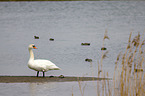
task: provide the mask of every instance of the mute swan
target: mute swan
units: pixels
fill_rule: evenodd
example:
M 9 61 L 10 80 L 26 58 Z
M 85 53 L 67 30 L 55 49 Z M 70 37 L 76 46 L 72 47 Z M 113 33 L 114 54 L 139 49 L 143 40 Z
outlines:
M 55 65 L 55 64 L 48 60 L 40 59 L 38 59 L 34 60 L 34 55 L 32 49 L 37 49 L 34 44 L 30 44 L 28 48 L 29 49 L 30 57 L 28 62 L 28 66 L 29 68 L 34 70 L 37 71 L 37 78 L 39 75 L 39 71 L 43 72 L 43 77 L 45 77 L 45 72 L 47 72 L 49 70 L 60 70 L 60 68 Z

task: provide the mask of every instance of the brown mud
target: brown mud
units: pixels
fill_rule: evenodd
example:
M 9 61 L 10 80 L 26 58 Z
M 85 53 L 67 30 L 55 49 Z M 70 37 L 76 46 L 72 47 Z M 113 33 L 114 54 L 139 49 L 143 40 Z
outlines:
M 0 83 L 26 83 L 41 82 L 39 83 L 48 82 L 64 82 L 79 81 L 89 81 L 104 80 L 112 80 L 109 78 L 104 78 L 90 77 L 68 77 L 70 76 L 64 77 L 56 76 L 52 77 L 54 76 L 48 77 L 42 77 L 28 76 L 0 76 Z

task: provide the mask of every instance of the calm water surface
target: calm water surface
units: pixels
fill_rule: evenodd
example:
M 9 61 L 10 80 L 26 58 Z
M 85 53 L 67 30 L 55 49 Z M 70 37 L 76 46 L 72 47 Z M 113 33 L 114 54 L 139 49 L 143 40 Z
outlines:
M 109 52 L 103 62 L 103 69 L 109 73 L 109 77 L 113 77 L 114 68 L 115 64 L 114 63 L 117 56 L 120 51 L 124 51 L 127 44 L 128 38 L 131 31 L 133 32 L 133 36 L 137 35 L 139 31 L 142 35 L 145 29 L 145 1 L 132 1 L 128 2 L 112 1 L 92 1 L 80 2 L 82 1 L 70 2 L 67 1 L 63 2 L 0 2 L 0 67 L 0 75 L 32 76 L 37 75 L 35 71 L 31 70 L 27 67 L 27 63 L 29 59 L 28 44 L 34 43 L 38 49 L 34 50 L 35 58 L 40 58 L 49 59 L 62 69 L 58 71 L 51 71 L 46 73 L 46 75 L 82 76 L 92 76 L 92 69 L 96 77 L 98 71 L 97 62 L 100 61 L 101 53 L 101 49 L 103 41 L 103 37 L 106 29 L 108 31 L 108 35 L 110 38 L 110 40 L 105 40 L 105 45 Z M 42 84 L 36 83 L 28 84 L 0 84 L 0 93 L 3 96 L 8 96 L 10 92 L 14 96 L 33 96 L 39 96 L 43 93 L 43 96 L 56 96 L 61 94 L 61 96 L 71 96 L 72 90 L 72 86 L 74 86 L 74 90 L 75 96 L 79 96 L 80 94 L 79 88 L 77 82 L 72 82 L 60 83 L 54 82 L 56 83 L 46 83 Z M 96 92 L 94 89 L 92 82 L 87 82 L 86 90 L 92 88 L 93 91 L 86 91 L 86 96 L 90 93 L 96 96 Z M 94 61 L 92 63 L 93 69 L 90 64 L 91 63 L 85 62 L 86 58 L 90 58 Z M 88 42 L 92 44 L 89 46 L 81 46 L 81 42 Z M 41 38 L 39 40 L 34 39 L 35 34 Z M 54 41 L 49 41 L 49 38 L 54 38 Z

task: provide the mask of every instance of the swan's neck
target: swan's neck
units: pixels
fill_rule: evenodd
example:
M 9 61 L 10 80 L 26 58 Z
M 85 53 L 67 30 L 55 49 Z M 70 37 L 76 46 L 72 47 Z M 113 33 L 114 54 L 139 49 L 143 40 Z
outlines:
M 29 48 L 30 57 L 29 60 L 30 62 L 30 60 L 34 60 L 34 54 L 32 50 L 32 49 Z

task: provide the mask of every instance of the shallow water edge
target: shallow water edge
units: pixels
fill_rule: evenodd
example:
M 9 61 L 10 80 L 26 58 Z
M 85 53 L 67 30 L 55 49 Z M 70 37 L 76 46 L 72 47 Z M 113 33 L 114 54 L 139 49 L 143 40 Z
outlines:
M 29 76 L 0 76 L 0 83 L 26 83 L 39 82 L 43 83 L 44 82 L 64 82 L 79 81 L 89 81 L 104 80 L 111 80 L 111 78 L 104 78 L 90 77 L 70 77 L 72 76 L 68 77 L 70 76 L 65 77 L 53 76 L 55 77 L 48 76 L 50 77 L 46 76 L 48 77 L 43 77 Z

